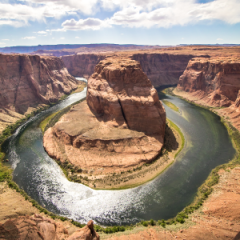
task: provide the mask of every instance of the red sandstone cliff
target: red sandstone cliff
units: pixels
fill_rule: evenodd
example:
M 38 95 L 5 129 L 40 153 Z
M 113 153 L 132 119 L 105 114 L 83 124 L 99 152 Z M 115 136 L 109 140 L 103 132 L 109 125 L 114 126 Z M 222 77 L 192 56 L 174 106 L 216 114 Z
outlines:
M 8 123 L 14 122 L 14 120 L 21 118 L 23 114 L 33 107 L 35 107 L 41 104 L 48 104 L 51 102 L 55 102 L 65 94 L 69 94 L 73 89 L 77 88 L 77 81 L 68 72 L 62 60 L 56 57 L 43 57 L 31 55 L 17 55 L 19 54 L 6 55 L 0 54 L 0 121 Z
M 223 116 L 228 120 L 230 120 L 230 121 L 234 127 L 240 131 L 240 91 L 239 89 L 237 97 L 235 101 L 230 107 L 222 109 L 217 110 L 218 113 Z
M 154 87 L 157 87 L 167 85 L 173 85 L 177 84 L 180 76 L 181 76 L 185 69 L 189 61 L 193 56 L 194 55 L 185 54 L 177 55 L 173 54 L 161 53 L 147 53 L 143 54 L 139 53 L 138 54 L 134 54 L 132 55 L 132 59 L 139 61 L 142 67 L 144 72 L 148 77 L 151 81 Z
M 106 56 L 107 55 L 97 54 L 78 54 L 74 55 L 62 56 L 61 59 L 62 59 L 70 74 L 76 77 L 83 77 L 88 78 L 93 74 L 95 66 L 99 63 L 99 61 L 105 58 Z
M 220 107 L 225 106 L 230 106 L 236 100 L 238 92 L 240 88 L 240 62 L 227 59 L 211 59 L 207 60 L 202 58 L 190 60 L 188 65 L 182 76 L 180 77 L 178 85 L 178 89 L 183 90 L 190 93 L 194 93 L 199 96 L 199 101 L 200 99 L 210 106 L 216 106 Z
M 165 111 L 158 98 L 158 94 L 147 77 L 143 72 L 139 63 L 131 59 L 109 58 L 100 62 L 95 68 L 95 72 L 89 79 L 88 84 L 87 101 L 74 106 L 67 114 L 65 114 L 55 126 L 47 130 L 44 135 L 44 146 L 49 155 L 63 162 L 67 160 L 72 164 L 86 170 L 97 171 L 104 167 L 104 171 L 117 171 L 150 161 L 158 155 L 163 145 L 166 120 L 166 116 Z
M 197 58 L 190 61 L 186 69 L 181 77 L 180 77 L 178 86 L 175 90 L 175 94 L 179 95 L 198 104 L 204 105 L 212 107 L 225 107 L 221 109 L 215 109 L 220 115 L 224 116 L 228 120 L 240 131 L 240 109 L 239 105 L 240 99 L 240 63 L 238 59 L 233 60 L 224 58 L 215 58 L 208 60 L 199 58 L 198 60 Z
M 154 87 L 157 87 L 165 85 L 173 85 L 178 83 L 179 78 L 185 69 L 189 61 L 194 55 L 186 54 L 150 53 L 122 53 L 127 58 L 131 58 L 134 60 L 139 61 L 144 73 L 146 74 L 151 81 Z M 69 72 L 74 76 L 83 76 L 88 78 L 94 71 L 95 66 L 102 60 L 111 55 L 117 54 L 108 52 L 109 53 L 101 54 L 94 53 L 92 54 L 79 54 L 75 55 L 63 56 L 62 58 Z M 120 55 L 121 53 L 117 53 Z

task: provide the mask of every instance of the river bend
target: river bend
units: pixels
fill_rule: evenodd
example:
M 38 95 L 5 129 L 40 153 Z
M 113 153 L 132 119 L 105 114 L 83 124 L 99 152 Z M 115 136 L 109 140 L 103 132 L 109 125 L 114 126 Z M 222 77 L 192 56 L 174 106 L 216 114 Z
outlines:
M 193 105 L 176 97 L 170 96 L 163 97 L 173 103 L 179 108 L 181 113 L 175 112 L 166 106 L 167 117 L 180 127 L 186 139 L 186 143 L 184 148 L 177 158 L 176 162 L 157 178 L 150 182 L 136 188 L 124 190 L 94 190 L 78 183 L 69 182 L 56 162 L 49 157 L 44 150 L 42 140 L 42 132 L 38 126 L 41 121 L 53 112 L 58 111 L 83 98 L 86 96 L 86 87 L 82 93 L 76 93 L 71 95 L 63 101 L 47 110 L 40 113 L 23 124 L 3 147 L 14 170 L 13 175 L 14 181 L 30 196 L 37 201 L 43 206 L 54 213 L 82 222 L 86 222 L 91 218 L 101 225 L 128 224 L 135 223 L 143 220 L 156 219 L 167 219 L 173 217 L 187 205 L 191 203 L 196 193 L 197 189 L 205 180 L 213 168 L 228 161 L 233 158 L 235 152 L 225 127 L 221 122 L 219 117 L 209 111 Z

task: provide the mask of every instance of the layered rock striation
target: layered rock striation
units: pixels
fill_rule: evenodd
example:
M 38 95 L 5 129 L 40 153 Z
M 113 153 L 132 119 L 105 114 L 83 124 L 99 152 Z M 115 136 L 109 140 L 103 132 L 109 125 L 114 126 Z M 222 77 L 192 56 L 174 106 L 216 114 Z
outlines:
M 182 75 L 190 59 L 193 58 L 193 55 L 187 54 L 178 54 L 158 53 L 137 53 L 139 54 L 134 54 L 132 55 L 132 59 L 139 61 L 142 67 L 144 72 L 148 77 L 151 81 L 154 87 L 158 87 L 166 85 L 174 85 L 178 84 L 179 77 Z
M 41 104 L 47 104 L 55 102 L 65 94 L 69 94 L 72 90 L 77 88 L 77 81 L 68 72 L 62 60 L 56 57 L 41 57 L 36 55 L 0 54 L 0 121 L 7 124 L 11 123 L 20 118 L 23 117 L 22 115 Z
M 235 101 L 230 107 L 222 109 L 217 110 L 219 114 L 223 116 L 228 120 L 230 120 L 230 121 L 234 127 L 240 131 L 240 91 L 239 89 L 237 97 Z
M 93 171 L 101 170 L 110 171 L 118 171 L 151 161 L 156 158 L 159 154 L 163 145 L 166 120 L 165 110 L 159 100 L 157 92 L 152 85 L 150 81 L 143 72 L 139 63 L 131 59 L 113 58 L 109 58 L 100 62 L 95 68 L 95 72 L 90 78 L 88 82 L 87 101 L 74 106 L 67 114 L 65 114 L 55 126 L 47 130 L 44 135 L 44 146 L 49 155 L 62 162 L 67 161 L 76 166 Z
M 224 107 L 232 105 L 236 99 L 240 88 L 240 62 L 227 59 L 210 59 L 208 60 L 200 58 L 189 61 L 188 65 L 182 76 L 179 78 L 178 89 L 191 93 L 198 97 L 202 101 L 209 105 L 209 106 Z
M 157 87 L 167 85 L 176 85 L 180 77 L 184 71 L 189 61 L 194 55 L 189 54 L 185 54 L 157 53 L 154 52 L 150 53 L 130 53 L 118 53 L 119 56 L 123 55 L 128 58 L 130 58 L 137 61 L 141 64 L 143 71 L 148 77 L 151 81 L 154 87 Z M 104 54 L 105 53 L 78 54 L 66 56 L 62 56 L 62 60 L 63 60 L 69 72 L 74 76 L 83 76 L 89 78 L 94 72 L 95 66 L 102 60 L 108 57 L 117 53 L 108 52 Z
M 84 77 L 88 79 L 94 72 L 95 67 L 99 62 L 105 58 L 106 58 L 106 55 L 102 54 L 96 54 L 92 53 L 94 54 L 79 54 L 62 56 L 61 58 L 66 66 L 70 74 L 76 77 Z
M 213 107 L 215 107 L 215 111 L 222 116 L 232 123 L 234 127 L 240 130 L 240 109 L 239 105 L 240 99 L 240 63 L 238 59 L 222 58 L 215 58 L 208 60 L 199 58 L 191 60 L 188 65 L 182 76 L 180 77 L 178 86 L 174 93 L 198 104 Z

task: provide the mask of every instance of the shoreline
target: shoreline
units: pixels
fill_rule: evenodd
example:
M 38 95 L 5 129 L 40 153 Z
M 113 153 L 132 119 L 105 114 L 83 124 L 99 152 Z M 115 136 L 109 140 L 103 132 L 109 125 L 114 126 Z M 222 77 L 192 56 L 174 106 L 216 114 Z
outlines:
M 61 168 L 67 179 L 74 182 L 80 183 L 89 187 L 95 190 L 120 190 L 132 188 L 142 185 L 154 179 L 158 176 L 173 164 L 177 156 L 181 151 L 184 147 L 185 139 L 183 134 L 178 126 L 168 119 L 167 118 L 168 127 L 166 127 L 166 133 L 169 137 L 167 145 L 166 141 L 161 152 L 159 156 L 154 160 L 150 163 L 143 163 L 139 165 L 118 173 L 112 173 L 104 175 L 96 175 L 88 174 L 84 172 L 75 171 L 75 166 L 69 162 L 66 164 L 61 163 L 59 160 L 54 159 L 58 164 Z M 44 133 L 48 127 L 54 126 L 52 125 L 70 108 L 68 107 L 62 110 L 57 113 L 54 113 L 42 121 L 39 125 Z M 171 146 L 171 140 L 179 146 Z M 171 149 L 175 147 L 177 149 Z

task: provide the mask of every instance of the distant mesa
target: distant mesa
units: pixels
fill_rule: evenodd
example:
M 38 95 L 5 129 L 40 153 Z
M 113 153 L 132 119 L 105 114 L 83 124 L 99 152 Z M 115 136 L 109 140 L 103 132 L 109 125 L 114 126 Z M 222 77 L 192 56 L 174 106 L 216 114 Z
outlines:
M 165 110 L 159 100 L 157 92 L 137 61 L 129 59 L 111 57 L 101 61 L 95 68 L 94 74 L 89 78 L 88 83 L 87 100 L 72 107 L 70 111 L 62 117 L 53 127 L 48 129 L 44 135 L 44 147 L 50 156 L 62 162 L 68 161 L 75 166 L 90 170 L 94 172 L 104 168 L 104 172 L 116 172 L 151 161 L 156 158 L 159 154 L 163 145 L 164 139 L 166 120 L 166 115 Z

